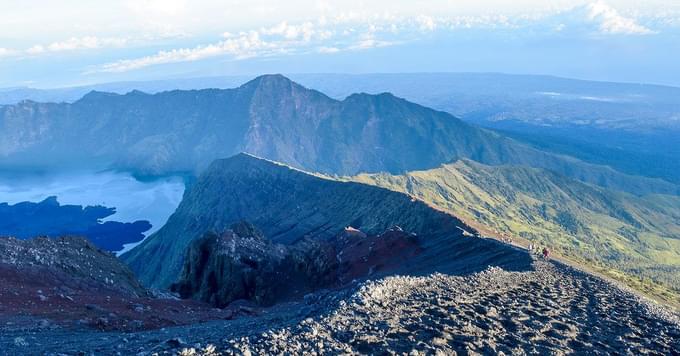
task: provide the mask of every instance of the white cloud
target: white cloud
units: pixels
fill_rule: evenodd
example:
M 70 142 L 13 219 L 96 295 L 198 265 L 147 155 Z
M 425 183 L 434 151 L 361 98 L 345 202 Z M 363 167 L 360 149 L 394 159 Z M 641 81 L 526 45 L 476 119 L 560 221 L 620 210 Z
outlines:
M 50 40 L 91 35 L 100 37 L 115 36 L 137 36 L 143 33 L 188 33 L 204 36 L 226 31 L 237 32 L 241 29 L 255 29 L 264 25 L 282 22 L 295 23 L 318 19 L 332 22 L 334 16 L 343 15 L 344 19 L 363 19 L 381 17 L 385 20 L 389 17 L 412 17 L 419 14 L 432 18 L 467 18 L 475 22 L 477 18 L 499 16 L 514 18 L 529 13 L 554 13 L 572 8 L 589 0 L 492 0 L 470 1 L 437 0 L 419 1 L 393 0 L 345 0 L 341 1 L 319 0 L 289 0 L 284 2 L 268 0 L 127 0 L 108 2 L 105 6 L 85 0 L 46 1 L 42 0 L 25 0 L 20 2 L 4 1 L 0 15 L 0 33 L 11 34 L 12 40 L 28 43 L 50 36 Z M 673 0 L 606 0 L 615 8 L 636 13 L 657 14 L 664 12 L 680 13 L 680 2 Z M 423 28 L 431 28 L 431 24 L 424 18 Z
M 562 38 L 569 36 L 576 39 L 597 37 L 602 38 L 613 35 L 626 36 L 649 35 L 659 33 L 642 23 L 648 24 L 660 28 L 665 28 L 658 25 L 659 21 L 654 21 L 647 17 L 641 17 L 638 13 L 618 9 L 601 0 L 587 2 L 578 6 L 558 10 L 535 16 L 526 16 L 520 21 L 518 17 L 506 18 L 506 23 L 513 24 L 508 28 L 525 29 L 535 33 L 558 34 Z M 499 19 L 499 23 L 504 22 Z
M 45 46 L 41 45 L 34 45 L 26 50 L 25 53 L 29 54 L 30 55 L 35 55 L 43 53 L 46 51 Z
M 622 16 L 618 11 L 603 1 L 597 1 L 587 5 L 587 15 L 589 20 L 599 23 L 599 28 L 602 33 L 609 34 L 645 35 L 654 33 L 655 32 L 637 23 L 635 19 Z
M 88 36 L 84 37 L 73 37 L 67 40 L 59 42 L 54 42 L 46 46 L 47 50 L 54 52 L 75 50 L 88 49 L 115 48 L 124 47 L 130 40 L 126 38 L 100 38 L 93 36 Z
M 107 72 L 126 72 L 156 65 L 195 61 L 220 56 L 229 56 L 235 59 L 241 59 L 312 52 L 323 53 L 335 53 L 346 50 L 358 50 L 382 47 L 393 45 L 392 41 L 375 38 L 375 33 L 383 31 L 382 27 L 370 23 L 358 24 L 362 29 L 347 28 L 343 31 L 336 31 L 336 28 L 327 28 L 323 26 L 337 26 L 340 21 L 329 22 L 325 20 L 314 23 L 309 21 L 298 24 L 290 24 L 286 22 L 282 22 L 274 26 L 238 33 L 224 32 L 222 36 L 223 40 L 210 44 L 199 45 L 188 48 L 182 48 L 160 51 L 151 55 L 137 58 L 114 61 L 90 70 L 86 73 Z
M 390 46 L 395 44 L 394 42 L 378 40 L 374 39 L 365 39 L 356 43 L 355 45 L 348 47 L 348 49 L 354 49 L 352 50 L 361 49 L 367 49 L 385 47 Z
M 665 27 L 669 28 L 674 29 L 680 28 L 680 11 L 676 12 L 669 11 L 663 12 L 664 11 L 653 14 L 655 15 L 646 18 L 653 23 L 658 27 Z
M 322 46 L 323 47 L 319 47 L 317 51 L 320 53 L 324 53 L 329 54 L 336 53 L 341 51 L 340 49 L 336 47 L 332 47 Z
M 49 52 L 58 52 L 108 48 L 117 48 L 124 47 L 130 40 L 126 38 L 99 38 L 92 36 L 87 36 L 85 37 L 72 37 L 64 41 L 54 42 L 47 45 L 38 44 L 31 47 L 24 52 L 27 54 L 34 55 Z
M 228 38 L 222 41 L 212 44 L 198 46 L 191 48 L 186 48 L 174 49 L 166 51 L 160 51 L 156 54 L 134 59 L 128 59 L 109 63 L 89 72 L 125 72 L 155 65 L 182 62 L 188 62 L 200 60 L 223 55 L 231 55 L 237 59 L 241 59 L 278 53 L 283 53 L 286 51 L 284 47 L 277 43 L 265 41 L 261 37 L 259 31 L 250 31 L 248 32 L 243 32 L 238 35 L 232 35 Z
M 219 41 L 187 47 L 164 50 L 146 56 L 120 60 L 93 67 L 87 72 L 125 72 L 162 64 L 197 61 L 220 56 L 237 59 L 311 53 L 334 53 L 345 51 L 365 50 L 396 45 L 419 40 L 434 33 L 472 29 L 507 31 L 527 29 L 547 28 L 547 32 L 578 36 L 592 32 L 611 34 L 646 34 L 654 33 L 631 18 L 624 16 L 600 0 L 580 7 L 555 10 L 551 12 L 514 15 L 490 14 L 447 16 L 433 16 L 422 14 L 415 16 L 399 16 L 389 13 L 339 12 L 332 16 L 321 16 L 315 21 L 302 21 L 298 23 L 283 21 L 271 26 L 260 27 L 255 30 L 236 32 L 223 32 Z M 35 52 L 57 48 L 90 48 L 104 45 L 104 41 L 70 41 L 57 46 L 53 44 L 44 48 L 36 47 Z M 107 45 L 112 46 L 117 44 L 111 40 Z
M 305 22 L 300 25 L 290 25 L 284 21 L 278 25 L 268 28 L 264 28 L 260 30 L 260 33 L 267 35 L 278 35 L 283 37 L 289 40 L 301 39 L 305 41 L 310 41 L 315 34 L 316 33 L 315 26 L 312 22 Z
M 127 38 L 100 38 L 93 36 L 88 36 L 84 37 L 73 37 L 63 41 L 59 41 L 46 44 L 35 44 L 24 50 L 3 48 L 0 48 L 0 57 L 19 56 L 36 56 L 50 53 L 71 51 L 100 49 L 109 48 L 121 48 L 126 46 L 131 40 Z
M 11 49 L 0 47 L 0 58 L 5 57 L 15 56 L 15 51 Z
M 423 31 L 433 31 L 435 30 L 437 26 L 434 19 L 431 17 L 423 15 L 421 15 L 416 18 L 416 20 L 419 24 L 420 29 Z

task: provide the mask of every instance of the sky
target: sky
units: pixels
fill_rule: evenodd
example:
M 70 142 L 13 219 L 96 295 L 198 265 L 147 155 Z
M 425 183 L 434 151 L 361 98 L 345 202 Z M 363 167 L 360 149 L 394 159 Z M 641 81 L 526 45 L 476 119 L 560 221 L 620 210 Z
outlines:
M 123 0 L 110 2 L 79 0 L 0 0 L 0 87 L 27 86 L 45 88 L 119 81 L 164 79 L 207 76 L 276 73 L 473 72 L 496 72 L 526 74 L 544 74 L 584 79 L 680 85 L 680 0 L 553 0 L 402 1 L 376 0 L 315 1 L 211 0 Z

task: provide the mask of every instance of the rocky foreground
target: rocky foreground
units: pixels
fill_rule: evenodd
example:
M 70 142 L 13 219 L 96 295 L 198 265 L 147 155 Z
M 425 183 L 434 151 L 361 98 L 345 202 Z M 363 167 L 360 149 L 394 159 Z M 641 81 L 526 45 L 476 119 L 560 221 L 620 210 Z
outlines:
M 597 278 L 548 263 L 537 262 L 535 272 L 515 273 L 493 268 L 469 277 L 455 277 L 439 274 L 422 277 L 393 277 L 365 283 L 349 298 L 338 303 L 338 307 L 321 316 L 306 319 L 292 327 L 273 329 L 259 336 L 229 341 L 226 353 L 284 354 L 320 351 L 332 354 L 503 354 L 591 352 L 599 353 L 668 354 L 680 351 L 680 324 L 677 317 Z
M 114 354 L 126 355 L 179 354 L 191 355 L 236 354 L 481 354 L 554 354 L 569 353 L 674 354 L 680 350 L 680 321 L 676 315 L 606 281 L 556 263 L 535 261 L 534 270 L 525 272 L 508 272 L 496 267 L 464 277 L 435 274 L 424 277 L 395 276 L 353 285 L 343 290 L 323 291 L 308 295 L 301 302 L 281 304 L 268 309 L 255 310 L 253 316 L 157 330 L 129 333 L 83 331 L 75 333 L 59 329 L 48 330 L 33 338 L 18 330 L 0 333 L 0 343 L 7 354 L 76 354 L 80 351 L 99 355 Z
M 672 354 L 680 352 L 680 322 L 677 316 L 603 280 L 555 262 L 540 261 L 526 251 L 482 236 L 462 221 L 404 194 L 362 184 L 325 179 L 245 154 L 216 162 L 190 187 L 178 209 L 163 228 L 121 258 L 131 266 L 80 238 L 0 240 L 0 355 L 64 355 L 365 354 L 540 354 L 585 353 Z M 160 296 L 142 287 L 133 271 L 149 286 L 172 289 L 188 300 L 179 300 L 166 293 Z
M 39 352 L 32 348 L 12 351 L 6 344 L 23 344 L 29 340 L 41 340 L 52 331 L 69 332 L 76 336 L 83 331 L 107 331 L 128 332 L 161 328 L 165 326 L 189 324 L 226 317 L 237 317 L 240 311 L 229 309 L 216 309 L 207 304 L 188 300 L 178 300 L 169 296 L 161 298 L 142 287 L 129 269 L 112 254 L 101 250 L 85 239 L 76 237 L 48 238 L 42 237 L 28 240 L 20 240 L 13 238 L 0 238 L 0 336 L 11 334 L 18 338 L 16 342 L 3 339 L 0 343 L 0 355 L 25 355 Z M 47 339 L 45 344 L 51 344 L 53 340 Z

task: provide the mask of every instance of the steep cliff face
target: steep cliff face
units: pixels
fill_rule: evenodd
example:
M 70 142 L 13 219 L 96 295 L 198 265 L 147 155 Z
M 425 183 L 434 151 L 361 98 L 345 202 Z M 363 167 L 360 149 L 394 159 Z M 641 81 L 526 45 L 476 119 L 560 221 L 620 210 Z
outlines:
M 172 285 L 171 290 L 178 292 L 184 298 L 192 298 L 209 302 L 221 308 L 238 299 L 249 300 L 262 305 L 270 305 L 277 301 L 303 294 L 322 286 L 328 286 L 333 284 L 337 266 L 331 246 L 324 244 L 320 241 L 302 241 L 290 246 L 275 244 L 266 238 L 250 224 L 243 222 L 218 235 L 210 233 L 192 242 L 187 250 L 182 274 L 178 283 Z
M 172 285 L 171 290 L 177 292 L 184 298 L 192 298 L 211 303 L 218 307 L 224 307 L 235 300 L 247 300 L 262 305 L 268 305 L 302 296 L 321 288 L 339 287 L 356 278 L 388 273 L 398 268 L 404 260 L 414 257 L 422 251 L 415 235 L 406 233 L 399 227 L 393 227 L 379 235 L 368 236 L 359 230 L 349 227 L 331 239 L 304 238 L 290 245 L 276 244 L 267 239 L 253 225 L 246 222 L 239 222 L 221 234 L 208 233 L 192 242 L 188 247 L 181 276 L 178 283 Z
M 411 272 L 436 268 L 453 272 L 475 270 L 491 263 L 506 263 L 505 257 L 515 255 L 514 251 L 489 241 L 465 236 L 464 232 L 475 233 L 472 229 L 455 217 L 435 210 L 423 203 L 403 194 L 363 184 L 336 181 L 315 176 L 275 163 L 244 154 L 240 154 L 231 158 L 214 162 L 187 192 L 181 204 L 165 226 L 137 247 L 122 257 L 148 286 L 168 288 L 180 275 L 186 250 L 192 242 L 208 232 L 220 234 L 236 222 L 245 220 L 262 229 L 263 235 L 274 243 L 292 245 L 303 239 L 324 240 L 332 239 L 348 227 L 354 227 L 369 235 L 380 235 L 392 226 L 400 226 L 405 231 L 416 234 L 424 251 L 418 258 L 404 260 L 399 269 Z
M 199 172 L 213 161 L 244 151 L 306 170 L 335 174 L 387 171 L 393 173 L 432 168 L 463 157 L 487 164 L 519 164 L 550 169 L 568 176 L 620 190 L 643 194 L 647 192 L 679 192 L 676 186 L 656 180 L 626 176 L 610 169 L 543 152 L 486 130 L 465 123 L 451 115 L 415 104 L 386 93 L 377 95 L 354 94 L 341 101 L 332 99 L 319 92 L 305 88 L 279 75 L 265 75 L 257 78 L 235 89 L 176 90 L 152 95 L 136 91 L 123 95 L 98 92 L 91 92 L 75 103 L 49 104 L 26 102 L 0 108 L 0 167 L 28 166 L 34 168 L 62 168 L 66 166 L 121 168 L 141 174 L 159 175 L 175 172 Z

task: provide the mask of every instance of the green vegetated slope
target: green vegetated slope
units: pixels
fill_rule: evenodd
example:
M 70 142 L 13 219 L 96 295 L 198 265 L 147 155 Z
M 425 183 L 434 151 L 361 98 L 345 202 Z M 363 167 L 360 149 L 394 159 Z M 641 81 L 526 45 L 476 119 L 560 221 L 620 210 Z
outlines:
M 680 289 L 680 198 L 676 196 L 658 195 L 635 196 L 630 194 L 611 191 L 570 179 L 546 170 L 516 166 L 487 166 L 464 159 L 435 169 L 408 173 L 404 175 L 368 174 L 356 176 L 350 179 L 408 193 L 436 206 L 499 231 L 513 234 L 552 248 L 571 258 L 588 264 L 641 289 L 646 279 L 666 286 L 672 294 L 663 296 L 676 300 Z

